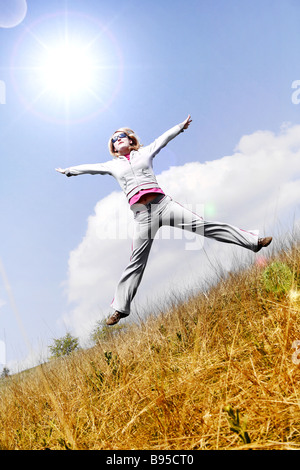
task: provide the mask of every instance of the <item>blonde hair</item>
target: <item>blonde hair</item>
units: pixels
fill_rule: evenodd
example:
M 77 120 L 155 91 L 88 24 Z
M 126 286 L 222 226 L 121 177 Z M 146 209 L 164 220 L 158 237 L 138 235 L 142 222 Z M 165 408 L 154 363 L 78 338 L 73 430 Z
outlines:
M 132 143 L 130 146 L 130 151 L 133 150 L 138 150 L 142 145 L 140 142 L 138 137 L 133 130 L 129 128 L 123 127 L 124 128 L 120 128 L 114 132 L 109 140 L 108 144 L 108 148 L 110 153 L 113 157 L 118 155 L 115 149 L 114 148 L 114 144 L 112 143 L 112 139 L 113 135 L 117 132 L 125 132 L 128 136 Z

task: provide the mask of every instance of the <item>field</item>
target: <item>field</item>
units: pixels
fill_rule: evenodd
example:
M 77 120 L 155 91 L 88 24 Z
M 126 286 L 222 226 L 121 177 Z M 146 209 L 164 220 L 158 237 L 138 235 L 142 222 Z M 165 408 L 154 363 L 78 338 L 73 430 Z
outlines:
M 125 449 L 148 450 L 300 449 L 300 244 L 287 242 L 285 247 L 262 262 L 223 278 L 205 294 L 200 294 L 136 324 L 130 324 L 122 330 L 112 330 L 92 348 L 75 352 L 64 358 L 54 360 L 22 373 L 0 380 L 0 449 L 88 449 L 111 450 Z

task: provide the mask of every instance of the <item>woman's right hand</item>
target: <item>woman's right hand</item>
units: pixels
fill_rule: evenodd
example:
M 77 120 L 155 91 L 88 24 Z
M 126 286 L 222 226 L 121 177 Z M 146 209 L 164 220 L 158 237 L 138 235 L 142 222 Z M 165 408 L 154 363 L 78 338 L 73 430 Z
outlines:
M 54 169 L 58 172 L 63 173 L 61 174 L 65 174 L 66 169 L 58 168 Z

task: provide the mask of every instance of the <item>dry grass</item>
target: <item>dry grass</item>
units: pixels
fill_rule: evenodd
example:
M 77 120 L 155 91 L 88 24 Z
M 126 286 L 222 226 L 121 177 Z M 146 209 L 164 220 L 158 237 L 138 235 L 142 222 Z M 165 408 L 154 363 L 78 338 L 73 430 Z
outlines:
M 2 381 L 0 387 L 0 449 L 149 449 L 153 450 L 242 449 L 300 449 L 300 367 L 296 351 L 292 348 L 294 340 L 300 340 L 300 302 L 289 293 L 300 291 L 300 255 L 299 244 L 282 250 L 276 257 L 268 259 L 269 266 L 274 261 L 286 264 L 293 274 L 293 281 L 287 292 L 268 291 L 262 281 L 266 266 L 255 265 L 245 271 L 230 276 L 211 289 L 207 296 L 200 295 L 138 325 L 132 325 L 93 348 L 75 353 L 66 359 L 56 360 Z M 229 405 L 239 412 L 251 442 L 244 441 L 238 424 L 233 432 L 224 407 Z

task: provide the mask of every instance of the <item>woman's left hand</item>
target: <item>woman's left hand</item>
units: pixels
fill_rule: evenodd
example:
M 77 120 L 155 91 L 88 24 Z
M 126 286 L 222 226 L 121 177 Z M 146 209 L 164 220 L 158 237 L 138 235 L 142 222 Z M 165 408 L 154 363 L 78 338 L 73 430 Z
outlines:
M 187 129 L 192 121 L 191 117 L 189 114 L 187 118 L 183 123 L 184 125 L 183 124 L 183 129 Z

